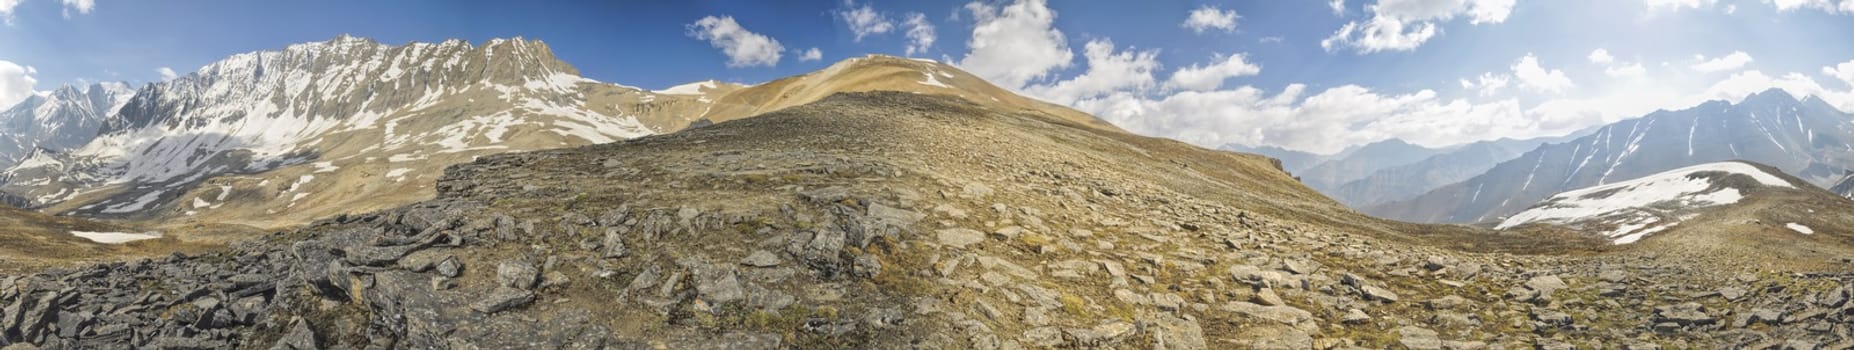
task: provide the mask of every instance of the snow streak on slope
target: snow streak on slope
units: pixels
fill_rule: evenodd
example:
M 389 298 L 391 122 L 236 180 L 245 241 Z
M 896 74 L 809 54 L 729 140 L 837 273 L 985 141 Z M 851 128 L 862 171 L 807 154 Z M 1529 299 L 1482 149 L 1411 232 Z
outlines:
M 1510 217 L 1498 225 L 1496 229 L 1506 229 L 1530 223 L 1572 224 L 1585 227 L 1606 226 L 1601 234 L 1617 244 L 1632 243 L 1650 234 L 1664 230 L 1680 223 L 1675 212 L 1736 203 L 1744 197 L 1741 190 L 1718 182 L 1727 175 L 1745 175 L 1762 186 L 1794 188 L 1789 182 L 1744 162 L 1719 162 L 1691 166 L 1631 180 L 1564 192 L 1554 196 L 1531 208 Z

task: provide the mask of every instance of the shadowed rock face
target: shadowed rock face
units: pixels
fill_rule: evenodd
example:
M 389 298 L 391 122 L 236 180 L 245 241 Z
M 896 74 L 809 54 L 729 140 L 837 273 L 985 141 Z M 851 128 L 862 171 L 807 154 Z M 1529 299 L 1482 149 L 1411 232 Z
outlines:
M 1519 239 L 1495 233 L 1449 226 L 1426 227 L 1379 221 L 1353 213 L 1294 182 L 1265 159 L 1097 129 L 1039 113 L 1017 113 L 947 96 L 876 92 L 838 95 L 769 114 L 673 133 L 585 147 L 489 156 L 451 167 L 436 184 L 437 198 L 374 213 L 341 216 L 211 253 L 50 271 L 0 280 L 0 304 L 8 305 L 5 340 L 72 348 L 185 346 L 223 348 L 285 346 L 328 348 L 873 348 L 1154 347 L 1195 349 L 1346 344 L 1364 347 L 1516 347 L 1540 343 L 1748 347 L 1779 338 L 1835 346 L 1851 344 L 1832 331 L 1849 320 L 1848 273 L 1782 273 L 1670 263 L 1653 250 L 1565 256 L 1472 253 L 1415 243 L 1425 239 Z

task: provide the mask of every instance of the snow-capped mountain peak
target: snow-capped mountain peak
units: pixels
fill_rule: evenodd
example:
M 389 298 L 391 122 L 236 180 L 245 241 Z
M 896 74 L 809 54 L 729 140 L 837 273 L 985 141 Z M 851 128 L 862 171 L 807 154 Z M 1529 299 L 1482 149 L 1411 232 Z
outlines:
M 1717 162 L 1691 166 L 1624 181 L 1562 192 L 1504 220 L 1495 228 L 1506 229 L 1533 223 L 1545 223 L 1575 226 L 1596 231 L 1617 244 L 1628 244 L 1677 225 L 1697 209 L 1734 204 L 1744 199 L 1748 192 L 1762 187 L 1796 188 L 1796 184 L 1757 166 L 1742 162 Z
M 222 204 L 222 192 L 248 189 L 260 194 L 249 200 L 268 208 L 251 217 L 292 209 L 291 214 L 309 217 L 328 214 L 292 206 L 322 199 L 360 202 L 363 198 L 318 193 L 374 186 L 408 195 L 431 191 L 430 187 L 387 186 L 410 179 L 436 176 L 444 166 L 486 154 L 610 142 L 680 128 L 702 111 L 693 106 L 694 97 L 654 96 L 650 92 L 580 77 L 577 70 L 556 58 L 546 43 L 521 38 L 492 40 L 476 46 L 460 40 L 392 45 L 345 35 L 327 41 L 295 44 L 280 49 L 232 55 L 179 78 L 147 85 L 97 121 L 81 141 L 49 152 L 14 152 L 35 160 L 5 165 L 6 190 L 34 200 L 38 206 L 60 203 L 85 195 L 85 203 L 72 203 L 76 212 L 108 215 L 138 213 L 204 196 L 204 201 Z M 199 185 L 225 175 L 277 177 L 276 181 L 255 180 L 248 184 Z M 353 206 L 329 204 L 321 209 L 352 210 Z M 100 86 L 98 91 L 115 91 L 116 86 Z M 314 164 L 316 169 L 292 170 Z
M 108 117 L 124 106 L 135 93 L 123 83 L 94 83 L 88 86 L 65 86 L 33 96 L 10 108 L 0 112 L 0 168 L 10 167 L 41 149 L 60 151 L 85 144 L 95 136 Z

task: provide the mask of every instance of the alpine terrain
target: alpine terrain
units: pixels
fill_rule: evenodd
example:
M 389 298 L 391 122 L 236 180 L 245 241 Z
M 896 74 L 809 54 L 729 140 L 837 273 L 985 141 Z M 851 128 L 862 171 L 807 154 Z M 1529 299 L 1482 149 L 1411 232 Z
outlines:
M 0 346 L 54 349 L 916 349 L 1134 348 L 1164 349 L 1854 348 L 1854 202 L 1818 188 L 1850 170 L 1848 116 L 1821 102 L 1775 92 L 1617 123 L 1571 141 L 1501 140 L 1436 150 L 1395 141 L 1292 162 L 1136 134 L 1083 112 L 1014 93 L 950 63 L 879 55 L 849 58 L 812 71 L 750 85 L 707 80 L 653 90 L 587 79 L 539 40 L 389 44 L 343 37 L 232 56 L 137 90 L 109 83 L 38 94 L 0 116 L 4 191 L 22 209 L 0 208 Z M 1369 216 L 1346 203 L 1404 203 L 1372 210 L 1425 221 L 1486 222 L 1482 226 L 1410 223 Z M 1346 201 L 1325 197 L 1302 179 L 1345 190 Z M 1408 198 L 1485 168 L 1487 173 Z
M 1660 111 L 1638 118 L 1607 125 L 1586 136 L 1561 143 L 1546 144 L 1473 177 L 1406 200 L 1386 203 L 1363 208 L 1365 212 L 1400 220 L 1423 222 L 1478 223 L 1498 222 L 1554 194 L 1577 188 L 1614 183 L 1692 165 L 1731 160 L 1745 160 L 1772 166 L 1816 186 L 1829 186 L 1854 165 L 1854 117 L 1814 97 L 1799 99 L 1783 91 L 1774 89 L 1749 96 L 1735 104 L 1717 100 L 1679 111 Z

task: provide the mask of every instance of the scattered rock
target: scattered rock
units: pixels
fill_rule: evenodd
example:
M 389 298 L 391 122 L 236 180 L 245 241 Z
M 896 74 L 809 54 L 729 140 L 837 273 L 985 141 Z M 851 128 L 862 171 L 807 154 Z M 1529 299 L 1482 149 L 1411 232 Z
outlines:
M 435 271 L 440 275 L 445 277 L 454 278 L 461 276 L 463 268 L 463 264 L 459 260 L 454 257 L 446 257 L 435 266 Z
M 1654 322 L 1661 323 L 1673 323 L 1683 326 L 1706 325 L 1713 324 L 1716 320 L 1705 312 L 1705 307 L 1698 303 L 1689 302 L 1680 304 L 1654 307 Z
M 1362 324 L 1370 321 L 1371 317 L 1363 311 L 1358 309 L 1348 309 L 1342 317 L 1342 322 L 1348 324 Z
M 750 254 L 740 262 L 743 265 L 753 267 L 775 267 L 782 263 L 781 259 L 772 253 L 762 250 L 756 250 Z
M 506 286 L 500 286 L 478 301 L 469 305 L 472 309 L 482 313 L 491 314 L 526 305 L 534 300 L 535 295 L 532 291 Z
M 1232 302 L 1222 307 L 1226 311 L 1233 312 L 1247 316 L 1287 325 L 1296 325 L 1313 319 L 1311 312 L 1288 306 L 1266 306 L 1245 302 Z
M 534 287 L 539 280 L 540 270 L 530 263 L 518 261 L 509 261 L 498 264 L 497 271 L 497 280 L 499 286 L 523 289 L 530 289 Z
M 959 228 L 943 229 L 937 231 L 937 237 L 940 244 L 957 248 L 963 248 L 969 245 L 979 243 L 984 240 L 984 233 L 975 230 Z
M 1201 328 L 1196 321 L 1166 315 L 1162 315 L 1148 325 L 1153 337 L 1153 350 L 1204 350 L 1209 349 Z
M 1360 291 L 1367 299 L 1387 303 L 1394 303 L 1399 300 L 1399 296 L 1396 294 L 1386 289 L 1368 285 L 1360 287 Z
M 1406 348 L 1420 350 L 1437 350 L 1442 349 L 1442 342 L 1437 332 L 1424 328 L 1412 326 L 1403 326 L 1396 330 L 1399 336 L 1398 342 Z

